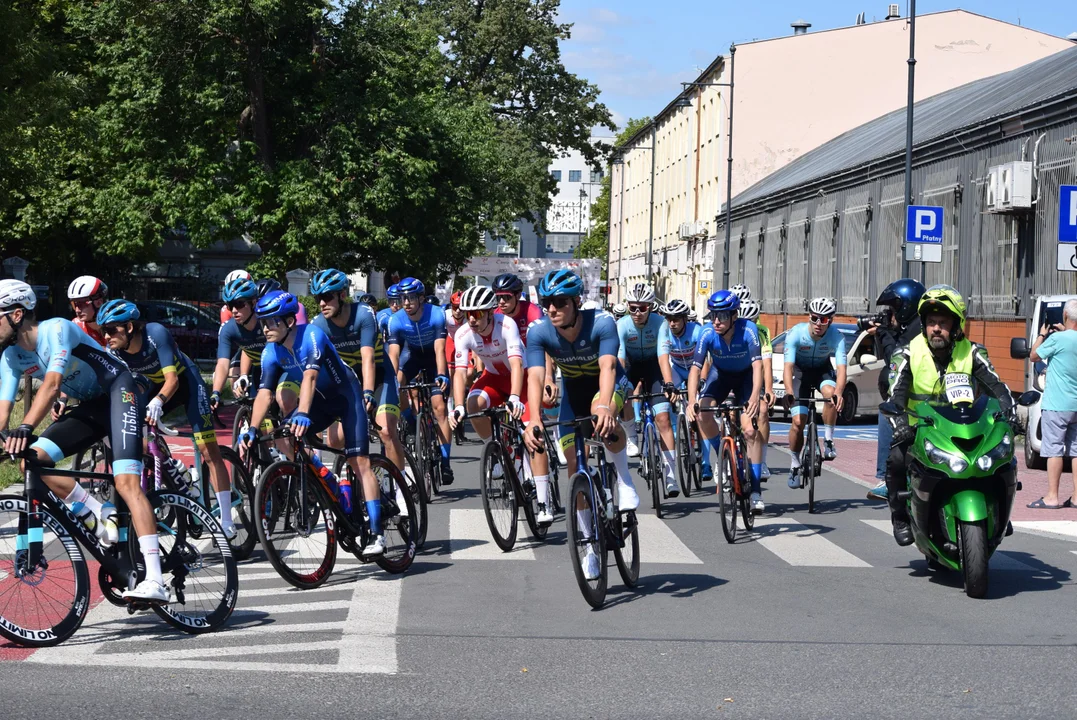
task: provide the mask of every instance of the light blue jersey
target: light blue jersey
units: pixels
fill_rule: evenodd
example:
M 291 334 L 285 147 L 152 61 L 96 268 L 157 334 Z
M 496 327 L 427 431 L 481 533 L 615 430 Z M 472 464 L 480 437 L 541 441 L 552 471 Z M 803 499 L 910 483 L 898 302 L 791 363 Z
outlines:
M 659 354 L 658 349 L 660 335 L 664 329 L 668 334 L 668 324 L 664 318 L 652 311 L 643 327 L 637 327 L 631 316 L 626 316 L 617 321 L 617 329 L 620 345 L 618 356 L 623 364 L 627 359 L 627 364 L 647 362 L 655 362 Z
M 785 340 L 784 363 L 791 363 L 802 370 L 831 370 L 830 357 L 834 357 L 836 365 L 841 366 L 847 365 L 845 337 L 832 323 L 822 337 L 817 340 L 811 336 L 810 323 L 804 322 L 793 327 L 788 333 Z

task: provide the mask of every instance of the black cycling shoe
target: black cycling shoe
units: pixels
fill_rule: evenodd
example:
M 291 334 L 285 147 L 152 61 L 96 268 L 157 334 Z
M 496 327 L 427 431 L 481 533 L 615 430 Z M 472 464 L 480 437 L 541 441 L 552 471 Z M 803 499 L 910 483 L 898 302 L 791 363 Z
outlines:
M 447 486 L 452 485 L 454 481 L 454 477 L 453 470 L 446 464 L 442 466 L 441 473 L 442 485 Z
M 893 534 L 896 541 L 899 546 L 907 546 L 913 544 L 914 539 L 909 522 L 902 520 L 893 519 Z

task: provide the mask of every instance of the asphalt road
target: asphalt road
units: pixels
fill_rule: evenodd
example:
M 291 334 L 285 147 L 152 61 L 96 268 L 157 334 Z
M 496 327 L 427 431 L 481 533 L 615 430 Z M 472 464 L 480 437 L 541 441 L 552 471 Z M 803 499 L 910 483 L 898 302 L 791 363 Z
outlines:
M 99 716 L 170 718 L 419 717 L 446 718 L 573 717 L 856 717 L 1073 717 L 1076 627 L 1070 622 L 1077 544 L 1019 533 L 1007 539 L 993 561 L 989 597 L 979 601 L 966 598 L 957 575 L 930 573 L 916 552 L 893 543 L 883 507 L 864 500 L 862 487 L 829 473 L 819 481 L 820 512 L 808 515 L 805 491 L 789 490 L 778 475 L 764 488 L 768 509 L 752 534 L 729 546 L 722 535 L 711 484 L 703 495 L 670 501 L 665 520 L 641 513 L 641 586 L 633 592 L 622 587 L 613 567 L 607 607 L 593 612 L 577 591 L 560 522 L 543 545 L 530 544 L 524 525 L 517 549 L 504 555 L 489 540 L 477 487 L 477 444 L 454 448 L 458 481 L 432 509 L 428 546 L 404 578 L 393 578 L 341 556 L 334 577 L 320 590 L 301 592 L 287 587 L 264 561 L 243 564 L 239 605 L 228 630 L 196 638 L 175 633 L 152 615 L 129 616 L 105 603 L 94 608 L 77 635 L 61 647 L 29 654 L 0 647 L 0 698 L 6 719 Z

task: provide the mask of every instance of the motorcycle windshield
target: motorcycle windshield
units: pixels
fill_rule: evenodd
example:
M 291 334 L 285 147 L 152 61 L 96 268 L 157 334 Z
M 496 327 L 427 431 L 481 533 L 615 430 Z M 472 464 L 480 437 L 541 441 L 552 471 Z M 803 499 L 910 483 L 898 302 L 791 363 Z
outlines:
M 981 395 L 971 405 L 962 403 L 957 405 L 932 405 L 933 410 L 948 421 L 958 424 L 968 424 L 976 422 L 985 413 L 990 398 L 986 395 Z

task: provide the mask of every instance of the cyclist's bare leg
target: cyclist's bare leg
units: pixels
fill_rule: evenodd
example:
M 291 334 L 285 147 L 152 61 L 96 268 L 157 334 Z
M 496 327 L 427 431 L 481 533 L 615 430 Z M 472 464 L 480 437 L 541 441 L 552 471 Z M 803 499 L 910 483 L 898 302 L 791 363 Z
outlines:
M 375 419 L 380 428 L 379 435 L 386 455 L 402 472 L 405 468 L 405 456 L 403 447 L 399 438 L 398 429 L 398 416 L 393 413 L 383 411 L 378 412 Z
M 836 387 L 829 385 L 824 385 L 820 390 L 825 401 L 823 405 L 822 414 L 823 424 L 832 426 L 837 424 L 837 411 L 836 407 L 831 400 L 835 397 Z
M 746 413 L 742 413 L 741 418 L 741 428 L 747 444 L 749 458 L 751 463 L 756 464 L 760 463 L 762 458 L 762 434 L 753 426 L 752 419 L 748 417 Z
M 369 456 L 360 456 L 347 459 L 347 463 L 352 470 L 355 476 L 359 478 L 362 484 L 364 498 L 369 499 L 380 499 L 381 493 L 377 480 L 372 471 Z M 383 533 L 383 528 L 379 528 L 378 531 Z
M 803 444 L 803 433 L 807 420 L 807 414 L 793 414 L 791 417 L 791 425 L 788 438 L 790 451 L 798 456 Z
M 471 419 L 472 425 L 476 432 L 484 442 L 489 442 L 492 433 L 490 420 L 485 417 L 475 417 Z M 489 405 L 487 398 L 481 394 L 468 395 L 466 402 L 466 407 L 469 414 L 479 413 L 487 409 Z
M 671 451 L 674 447 L 674 434 L 671 420 L 671 416 L 669 412 L 664 412 L 655 416 L 655 418 L 662 444 L 664 450 Z
M 452 437 L 448 420 L 447 407 L 444 396 L 440 395 L 431 395 L 431 403 L 438 430 L 439 438 L 439 443 L 444 444 L 451 443 Z
M 296 409 L 298 405 L 298 390 L 289 384 L 282 384 L 278 386 L 275 394 L 276 400 L 283 416 L 285 417 Z M 294 460 L 294 454 L 292 449 L 292 445 L 287 438 L 282 438 L 274 442 L 277 449 L 288 458 Z

